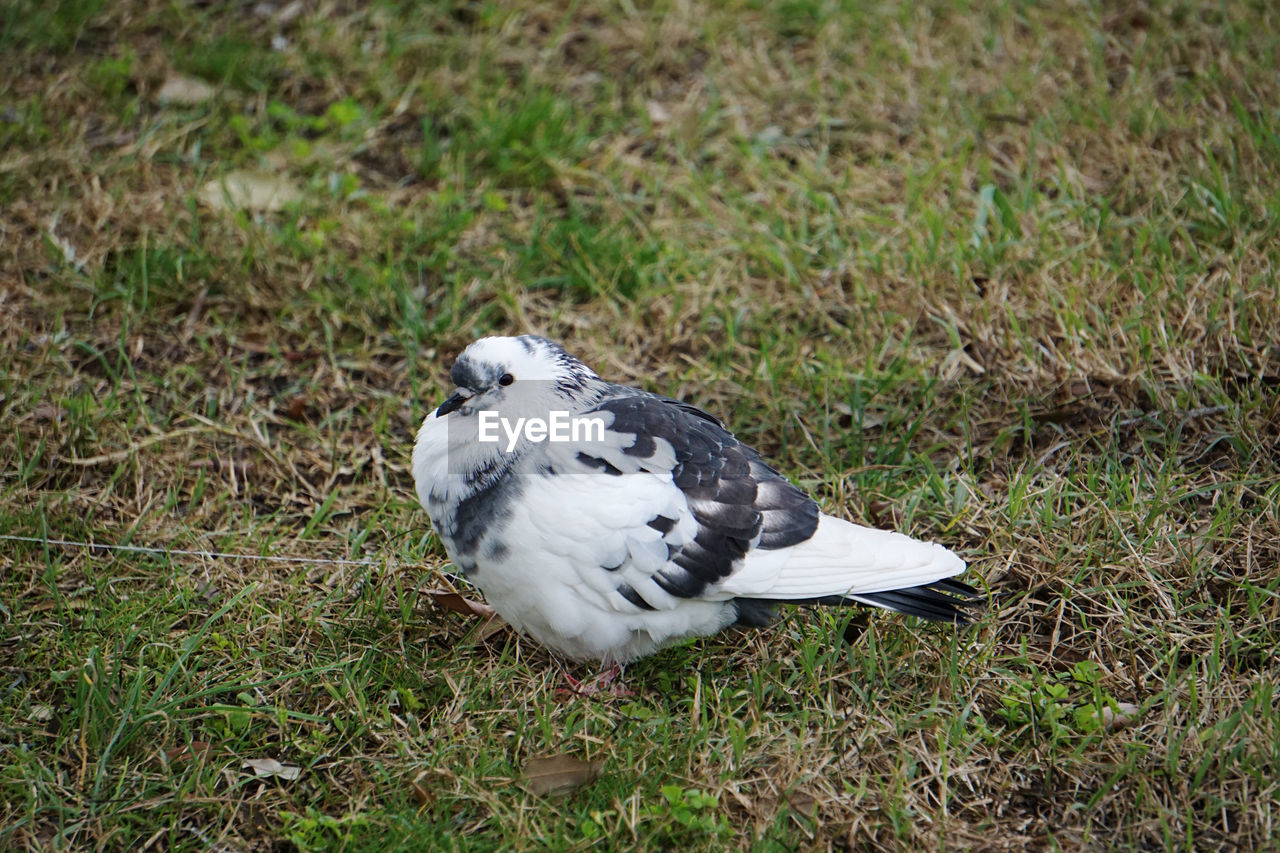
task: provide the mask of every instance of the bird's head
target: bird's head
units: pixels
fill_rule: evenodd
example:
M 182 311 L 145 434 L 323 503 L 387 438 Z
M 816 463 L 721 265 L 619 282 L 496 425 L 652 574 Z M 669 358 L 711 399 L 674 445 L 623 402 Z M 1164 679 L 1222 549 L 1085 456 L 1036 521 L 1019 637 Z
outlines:
M 456 389 L 434 413 L 438 419 L 455 412 L 466 416 L 476 411 L 493 410 L 534 414 L 554 408 L 576 398 L 598 378 L 593 371 L 554 342 L 539 336 L 526 335 L 517 337 L 487 337 L 475 341 L 459 356 L 449 375 Z
M 506 471 L 538 437 L 551 441 L 550 427 L 561 417 L 588 409 L 607 385 L 590 369 L 549 339 L 533 336 L 483 338 L 468 346 L 455 362 L 449 377 L 457 388 L 424 422 L 418 433 L 413 459 L 415 481 L 423 506 L 440 506 L 470 494 Z M 531 425 L 537 421 L 547 428 L 546 435 L 536 434 Z

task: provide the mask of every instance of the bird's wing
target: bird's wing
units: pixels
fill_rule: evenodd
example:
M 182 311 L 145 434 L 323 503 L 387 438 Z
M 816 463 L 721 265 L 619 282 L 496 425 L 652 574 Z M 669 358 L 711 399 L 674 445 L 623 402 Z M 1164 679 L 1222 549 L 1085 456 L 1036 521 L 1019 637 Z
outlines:
M 543 521 L 529 524 L 542 530 L 540 544 L 587 574 L 580 582 L 596 590 L 623 613 L 672 609 L 688 599 L 724 600 L 735 596 L 723 583 L 741 568 L 748 553 L 784 549 L 808 539 L 818 527 L 818 504 L 764 463 L 753 449 L 741 443 L 713 417 L 687 404 L 636 391 L 606 398 L 580 417 L 598 417 L 607 423 L 603 441 L 543 444 L 537 467 L 549 476 L 529 485 L 523 504 Z
M 564 555 L 563 566 L 576 566 L 578 586 L 591 589 L 612 608 L 625 613 L 672 609 L 691 599 L 755 598 L 770 601 L 826 601 L 847 598 L 902 610 L 879 594 L 926 585 L 963 571 L 966 564 L 946 548 L 897 533 L 860 526 L 821 513 L 814 500 L 763 462 L 755 450 L 737 440 L 717 419 L 685 403 L 616 386 L 620 390 L 585 414 L 608 418 L 604 440 L 577 444 L 547 443 L 541 470 L 554 476 L 543 478 L 530 504 L 543 520 L 532 525 L 544 531 L 554 525 L 566 541 L 557 544 L 555 534 L 544 534 L 543 545 Z

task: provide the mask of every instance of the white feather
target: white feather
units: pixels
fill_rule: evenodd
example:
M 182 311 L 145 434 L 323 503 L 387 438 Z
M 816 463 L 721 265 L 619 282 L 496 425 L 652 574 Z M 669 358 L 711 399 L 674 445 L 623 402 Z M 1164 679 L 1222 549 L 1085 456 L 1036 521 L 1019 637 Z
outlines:
M 741 567 L 722 584 L 720 589 L 737 596 L 768 599 L 794 600 L 855 593 L 867 594 L 922 585 L 959 574 L 966 568 L 964 561 L 943 546 L 914 539 L 900 533 L 865 527 L 823 514 L 813 537 L 794 546 L 773 551 L 755 550 L 748 554 Z

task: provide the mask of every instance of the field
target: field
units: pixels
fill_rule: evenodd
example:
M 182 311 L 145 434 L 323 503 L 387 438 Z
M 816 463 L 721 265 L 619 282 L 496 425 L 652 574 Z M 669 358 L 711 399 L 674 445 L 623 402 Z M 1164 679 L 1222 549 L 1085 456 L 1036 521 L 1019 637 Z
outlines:
M 382 851 L 403 849 L 1240 850 L 1273 848 L 1280 816 L 1280 453 L 1280 14 L 1271 2 L 1164 0 L 1081 3 L 797 0 L 413 3 L 10 0 L 0 17 L 0 509 L 0 789 L 0 848 L 17 850 Z M 606 377 L 686 399 L 720 416 L 833 513 L 944 542 L 964 556 L 991 606 L 975 626 L 958 630 L 885 613 L 795 609 L 773 628 L 685 643 L 630 667 L 631 697 L 563 695 L 563 665 L 445 592 L 478 595 L 458 581 L 413 494 L 408 458 L 416 425 L 447 393 L 451 360 L 478 335 L 528 332 L 555 337 Z

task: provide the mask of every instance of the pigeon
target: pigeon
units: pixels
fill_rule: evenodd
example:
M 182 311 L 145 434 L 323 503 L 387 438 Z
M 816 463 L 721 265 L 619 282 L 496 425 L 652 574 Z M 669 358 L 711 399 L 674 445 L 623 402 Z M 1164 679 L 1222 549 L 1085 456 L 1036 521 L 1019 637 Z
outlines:
M 625 385 L 610 383 L 547 337 L 526 336 L 479 338 L 459 356 L 449 375 L 456 390 L 423 420 L 413 451 L 412 467 L 417 495 L 453 563 L 512 627 L 565 658 L 619 667 L 686 638 L 711 635 L 730 626 L 766 627 L 786 604 L 869 605 L 941 622 L 968 624 L 981 599 L 976 589 L 952 578 L 965 570 L 966 562 L 942 545 L 852 523 L 822 512 L 817 503 L 733 435 L 719 419 L 691 404 Z

